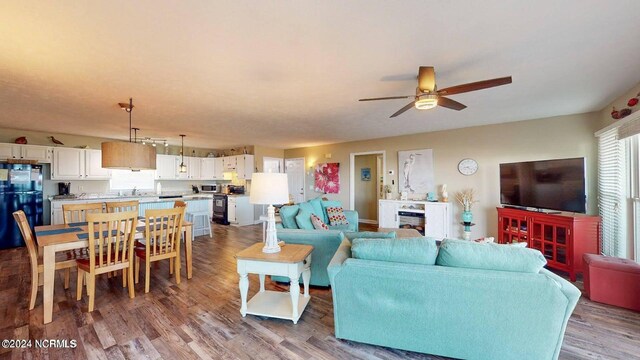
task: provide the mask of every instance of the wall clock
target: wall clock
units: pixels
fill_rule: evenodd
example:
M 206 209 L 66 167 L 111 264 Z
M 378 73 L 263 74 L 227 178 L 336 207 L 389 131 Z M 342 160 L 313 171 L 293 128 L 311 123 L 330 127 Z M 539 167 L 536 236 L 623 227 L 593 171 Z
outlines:
M 458 169 L 461 174 L 466 175 L 471 175 L 475 174 L 478 169 L 478 162 L 473 159 L 467 158 L 461 160 L 458 165 Z

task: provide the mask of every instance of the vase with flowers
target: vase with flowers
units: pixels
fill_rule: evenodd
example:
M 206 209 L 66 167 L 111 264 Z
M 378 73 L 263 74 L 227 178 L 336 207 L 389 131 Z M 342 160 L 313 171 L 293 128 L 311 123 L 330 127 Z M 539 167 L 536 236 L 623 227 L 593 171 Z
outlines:
M 456 200 L 463 206 L 462 219 L 463 225 L 467 226 L 471 225 L 473 219 L 473 215 L 471 211 L 473 203 L 478 202 L 476 195 L 473 189 L 465 189 L 456 193 Z

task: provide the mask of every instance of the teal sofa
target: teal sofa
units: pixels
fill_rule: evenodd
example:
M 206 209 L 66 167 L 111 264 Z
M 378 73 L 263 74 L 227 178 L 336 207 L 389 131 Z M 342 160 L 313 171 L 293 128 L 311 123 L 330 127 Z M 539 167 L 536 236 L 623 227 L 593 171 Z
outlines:
M 327 207 L 343 207 L 340 201 L 323 200 L 319 197 L 308 201 L 292 205 L 288 205 L 280 207 L 280 214 L 281 222 L 277 226 L 278 229 L 299 229 L 316 231 L 310 220 L 311 214 L 315 214 L 328 226 L 330 230 L 337 230 L 353 232 L 357 232 L 359 228 L 358 222 L 359 218 L 357 211 L 353 210 L 343 210 L 349 225 L 330 225 L 326 210 Z
M 491 270 L 482 268 L 494 266 L 494 259 L 502 260 L 499 255 L 491 257 L 478 257 L 473 265 L 480 268 L 465 268 L 455 258 L 455 251 L 445 256 L 441 248 L 437 256 L 437 265 L 414 264 L 401 262 L 411 252 L 384 249 L 385 245 L 377 245 L 384 255 L 396 259 L 391 261 L 368 260 L 353 257 L 351 243 L 344 240 L 328 267 L 333 296 L 335 334 L 337 338 L 435 355 L 466 359 L 557 359 L 559 354 L 568 320 L 580 296 L 580 291 L 569 282 L 541 267 L 537 272 L 528 272 L 528 267 L 516 266 L 510 271 Z

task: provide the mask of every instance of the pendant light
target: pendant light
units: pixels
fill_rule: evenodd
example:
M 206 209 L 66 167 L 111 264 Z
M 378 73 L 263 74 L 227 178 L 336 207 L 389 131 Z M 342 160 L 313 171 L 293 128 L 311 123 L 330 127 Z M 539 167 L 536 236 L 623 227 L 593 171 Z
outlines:
M 187 172 L 187 168 L 185 164 L 184 163 L 184 137 L 187 135 L 180 134 L 179 137 L 180 135 L 182 139 L 181 152 L 181 162 L 179 166 L 179 172 L 181 173 L 185 173 Z
M 156 155 L 155 148 L 146 146 L 137 142 L 137 135 L 135 141 L 132 141 L 132 117 L 133 103 L 131 97 L 128 103 L 119 103 L 119 106 L 129 114 L 129 142 L 120 141 L 104 142 L 101 144 L 102 154 L 102 168 L 133 170 L 156 170 Z

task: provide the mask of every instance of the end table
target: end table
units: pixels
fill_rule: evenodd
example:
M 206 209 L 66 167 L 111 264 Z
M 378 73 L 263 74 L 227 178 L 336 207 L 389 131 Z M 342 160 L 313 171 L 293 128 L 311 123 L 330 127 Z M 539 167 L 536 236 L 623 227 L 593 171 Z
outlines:
M 241 307 L 240 311 L 243 317 L 249 314 L 292 320 L 295 325 L 310 300 L 309 287 L 312 245 L 285 244 L 278 253 L 263 253 L 261 249 L 264 245 L 261 241 L 236 254 L 237 264 L 237 270 L 240 278 L 239 283 L 241 298 Z M 264 285 L 265 275 L 285 276 L 291 278 L 290 294 L 276 291 L 266 291 Z M 260 283 L 260 291 L 247 302 L 247 297 L 249 286 L 248 273 L 255 273 L 259 275 Z M 302 273 L 304 292 L 302 299 L 299 298 L 300 292 L 299 278 Z

